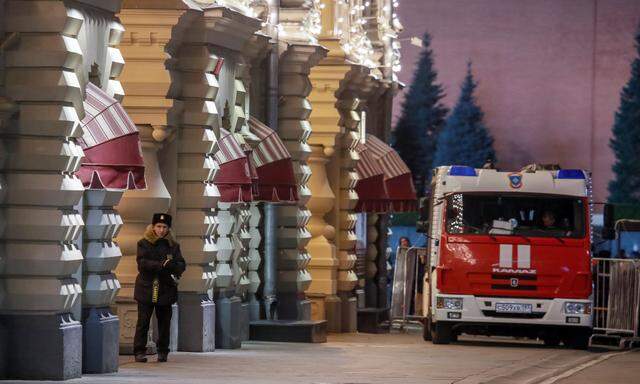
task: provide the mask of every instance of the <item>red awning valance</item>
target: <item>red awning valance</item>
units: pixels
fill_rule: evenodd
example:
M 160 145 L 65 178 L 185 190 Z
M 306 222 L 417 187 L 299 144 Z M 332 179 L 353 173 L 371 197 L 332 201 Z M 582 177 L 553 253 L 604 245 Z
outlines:
M 399 155 L 388 145 L 373 135 L 367 134 L 365 146 L 370 154 L 376 161 L 382 169 L 384 173 L 384 180 L 388 198 L 390 210 L 404 212 L 417 210 L 417 202 L 416 193 L 412 178 L 411 172 Z
M 250 131 L 259 138 L 259 141 L 253 150 L 250 156 L 250 161 L 255 168 L 258 178 L 254 189 L 255 195 L 255 200 L 271 202 L 294 202 L 298 200 L 296 180 L 295 178 L 291 156 L 284 144 L 278 136 L 276 132 L 255 118 L 250 116 L 249 123 Z
M 213 180 L 221 195 L 219 201 L 229 203 L 248 202 L 252 202 L 252 188 L 251 171 L 249 165 L 248 159 L 234 135 L 224 129 L 220 129 L 220 137 L 217 142 L 218 150 L 214 156 L 219 166 L 219 169 Z
M 356 212 L 383 213 L 389 211 L 389 199 L 386 188 L 384 178 L 385 176 L 384 171 L 368 149 L 365 144 L 359 143 L 356 148 L 359 158 L 356 169 L 359 178 L 355 189 L 358 195 L 358 202 L 355 208 Z
M 84 103 L 85 116 L 81 123 L 83 127 L 83 136 L 78 139 L 78 144 L 83 148 L 84 156 L 80 169 L 76 174 L 81 180 L 86 189 L 143 189 L 147 187 L 144 176 L 144 164 L 139 141 L 139 133 L 136 127 L 122 107 L 115 99 L 90 82 L 86 88 L 86 95 Z

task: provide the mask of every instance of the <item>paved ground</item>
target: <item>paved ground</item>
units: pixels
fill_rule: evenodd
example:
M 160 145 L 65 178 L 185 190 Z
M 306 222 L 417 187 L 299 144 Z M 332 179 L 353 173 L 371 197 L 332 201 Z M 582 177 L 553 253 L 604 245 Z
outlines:
M 175 353 L 170 355 L 170 362 L 158 364 L 153 356 L 147 364 L 135 363 L 132 357 L 123 356 L 119 373 L 110 375 L 87 375 L 69 383 L 169 383 L 280 384 L 285 383 L 308 384 L 369 384 L 454 383 L 458 384 L 481 383 L 543 383 L 548 384 L 637 383 L 640 376 L 640 353 L 609 355 L 559 348 L 548 348 L 536 343 L 527 343 L 495 338 L 463 338 L 456 344 L 440 346 L 422 341 L 421 335 L 414 331 L 410 333 L 397 333 L 382 335 L 355 334 L 330 336 L 327 344 L 298 344 L 255 342 L 244 343 L 242 350 L 220 350 L 210 353 Z M 569 378 L 557 377 L 564 373 L 571 373 Z

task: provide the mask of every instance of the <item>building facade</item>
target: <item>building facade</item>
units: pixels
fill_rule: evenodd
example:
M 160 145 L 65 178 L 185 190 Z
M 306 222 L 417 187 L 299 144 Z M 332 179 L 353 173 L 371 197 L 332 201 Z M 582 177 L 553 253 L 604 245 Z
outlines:
M 69 379 L 85 373 L 116 372 L 119 353 L 130 354 L 137 315 L 132 293 L 136 275 L 136 244 L 155 211 L 174 214 L 174 231 L 188 266 L 179 284 L 180 298 L 173 311 L 172 350 L 204 352 L 220 348 L 239 348 L 249 337 L 250 322 L 262 319 L 326 322 L 329 332 L 355 332 L 359 307 L 386 307 L 386 301 L 365 300 L 365 286 L 386 285 L 385 233 L 384 216 L 355 214 L 358 154 L 355 149 L 369 131 L 384 140 L 390 128 L 392 99 L 398 88 L 395 74 L 399 58 L 397 37 L 400 27 L 392 0 L 209 0 L 136 0 L 112 1 L 0 0 L 0 112 L 2 173 L 0 180 L 0 378 Z M 368 250 L 364 255 L 366 273 L 356 273 L 356 223 L 369 229 Z M 290 181 L 269 174 L 268 165 L 278 163 L 291 168 Z M 149 350 L 156 348 L 150 336 Z

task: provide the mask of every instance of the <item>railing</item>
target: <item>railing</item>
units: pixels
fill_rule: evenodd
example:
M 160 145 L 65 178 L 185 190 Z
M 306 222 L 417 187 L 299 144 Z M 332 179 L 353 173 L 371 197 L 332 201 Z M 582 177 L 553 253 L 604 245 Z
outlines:
M 632 343 L 637 343 L 640 332 L 640 260 L 614 259 L 592 258 L 593 266 L 594 290 L 593 327 L 594 333 L 589 343 L 593 346 L 616 347 L 624 348 Z

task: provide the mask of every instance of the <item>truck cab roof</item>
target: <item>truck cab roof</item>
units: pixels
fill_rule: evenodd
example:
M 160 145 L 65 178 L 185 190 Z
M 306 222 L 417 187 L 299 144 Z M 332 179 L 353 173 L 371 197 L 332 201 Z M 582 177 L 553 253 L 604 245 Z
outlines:
M 535 170 L 524 170 L 512 172 L 491 169 L 483 169 L 454 165 L 452 166 L 442 166 L 435 169 L 435 181 L 439 184 L 437 188 L 441 194 L 457 192 L 510 192 L 558 195 L 581 197 L 590 196 L 590 177 L 588 171 L 577 169 Z

